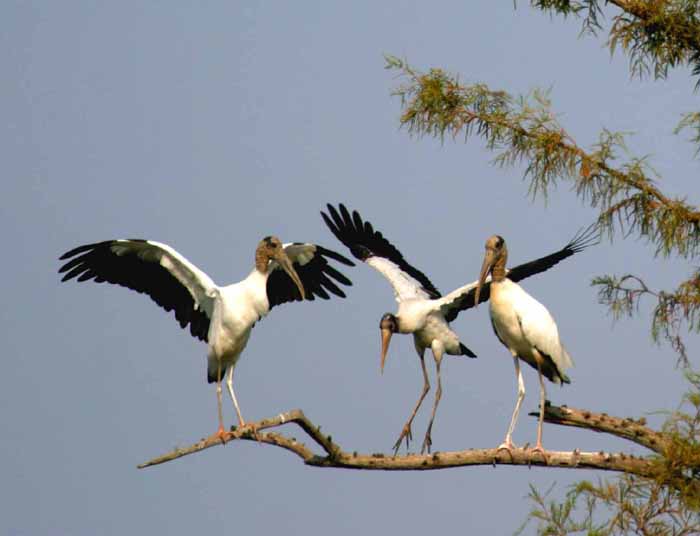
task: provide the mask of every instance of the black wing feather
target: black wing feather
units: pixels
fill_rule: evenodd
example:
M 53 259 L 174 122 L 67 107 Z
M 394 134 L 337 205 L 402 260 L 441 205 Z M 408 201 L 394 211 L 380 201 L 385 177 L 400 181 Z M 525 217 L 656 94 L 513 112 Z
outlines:
M 321 216 L 328 227 L 338 240 L 346 246 L 357 259 L 364 261 L 373 256 L 386 258 L 397 265 L 402 270 L 418 281 L 431 298 L 438 298 L 442 295 L 425 274 L 409 264 L 398 249 L 385 238 L 380 231 L 375 231 L 371 223 L 363 220 L 359 213 L 355 210 L 351 215 L 345 206 L 341 203 L 337 211 L 331 204 L 327 204 L 328 215 L 321 211 Z
M 189 324 L 191 335 L 203 341 L 207 341 L 210 320 L 204 311 L 197 308 L 189 291 L 166 269 L 157 262 L 145 260 L 136 253 L 127 251 L 119 255 L 115 254 L 112 248 L 118 241 L 110 240 L 77 247 L 62 255 L 59 260 L 69 260 L 59 269 L 59 273 L 65 273 L 61 281 L 67 281 L 76 278 L 79 283 L 93 279 L 97 283 L 106 282 L 119 285 L 149 295 L 154 302 L 167 311 L 174 311 L 176 319 L 183 329 Z M 134 242 L 148 242 L 136 238 Z
M 330 293 L 342 298 L 347 297 L 344 292 L 336 283 L 351 286 L 352 282 L 344 275 L 328 263 L 329 258 L 349 266 L 354 266 L 353 262 L 335 251 L 329 250 L 320 246 L 316 246 L 316 250 L 312 259 L 304 265 L 294 261 L 293 265 L 304 287 L 307 300 L 314 301 L 316 296 L 326 300 L 330 298 Z M 283 270 L 278 269 L 269 274 L 266 289 L 270 309 L 277 305 L 293 301 L 301 301 L 301 294 L 292 280 Z
M 517 282 L 531 276 L 545 271 L 552 267 L 561 261 L 590 246 L 599 243 L 599 230 L 597 224 L 593 224 L 587 228 L 578 232 L 567 245 L 560 250 L 554 253 L 527 263 L 516 266 L 508 271 L 507 276 L 510 280 Z
M 330 250 L 316 244 L 316 250 L 322 255 L 337 261 L 348 266 L 355 266 L 355 263 L 342 255 L 332 250 Z M 346 284 L 351 284 L 349 280 Z M 345 277 L 341 273 L 340 276 Z
M 475 300 L 475 288 L 461 295 L 451 302 L 449 311 L 445 314 L 445 318 L 448 323 L 453 321 L 456 319 L 460 312 L 466 310 L 475 306 L 474 302 Z M 485 303 L 490 297 L 490 281 L 482 286 L 482 289 L 480 294 L 479 303 Z

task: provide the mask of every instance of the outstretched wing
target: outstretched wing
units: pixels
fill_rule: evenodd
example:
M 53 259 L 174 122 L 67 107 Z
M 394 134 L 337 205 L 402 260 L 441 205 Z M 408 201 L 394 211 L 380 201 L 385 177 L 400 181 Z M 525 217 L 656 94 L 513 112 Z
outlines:
M 560 250 L 549 255 L 515 267 L 508 270 L 507 277 L 512 281 L 516 282 L 536 274 L 546 271 L 561 261 L 591 246 L 599 243 L 599 229 L 596 223 L 583 230 L 581 230 Z
M 549 269 L 561 261 L 599 242 L 599 229 L 595 223 L 587 228 L 578 232 L 563 248 L 549 255 L 517 266 L 507 270 L 506 276 L 511 280 L 516 282 Z M 461 311 L 474 307 L 475 293 L 478 281 L 475 281 L 456 290 L 445 296 L 441 301 L 441 309 L 448 323 L 453 321 Z M 479 304 L 487 301 L 490 296 L 490 275 L 481 290 Z
M 307 243 L 284 244 L 284 249 L 303 284 L 307 300 L 313 301 L 317 296 L 323 299 L 330 299 L 329 292 L 342 298 L 347 297 L 338 284 L 351 286 L 353 282 L 327 262 L 331 259 L 349 266 L 355 266 L 352 261 L 337 253 L 318 245 Z M 271 272 L 267 280 L 266 290 L 270 309 L 276 305 L 292 301 L 301 301 L 301 296 L 298 289 L 292 280 L 280 267 L 277 263 L 273 262 Z
M 381 273 L 393 287 L 397 302 L 410 298 L 422 298 L 426 299 L 439 298 L 441 294 L 424 273 L 409 264 L 398 250 L 379 231 L 375 231 L 371 223 L 363 220 L 357 211 L 353 211 L 352 216 L 343 204 L 339 204 L 338 210 L 328 203 L 328 215 L 321 212 L 324 221 L 334 235 L 348 248 L 355 257 L 371 266 Z
M 191 334 L 206 342 L 213 309 L 213 297 L 217 287 L 210 277 L 172 248 L 164 244 L 142 239 L 110 240 L 74 248 L 61 256 L 60 260 L 68 261 L 59 268 L 59 273 L 64 273 L 62 282 L 77 278 L 78 282 L 93 280 L 97 283 L 109 282 L 146 294 L 166 311 L 174 311 L 176 319 L 183 329 L 189 324 Z

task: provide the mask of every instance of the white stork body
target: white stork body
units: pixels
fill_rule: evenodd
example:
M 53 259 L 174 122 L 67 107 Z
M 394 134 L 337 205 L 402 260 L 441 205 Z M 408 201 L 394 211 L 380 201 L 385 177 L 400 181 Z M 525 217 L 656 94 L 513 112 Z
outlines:
M 563 371 L 573 366 L 572 360 L 560 341 L 557 325 L 546 307 L 531 296 L 519 285 L 507 279 L 491 283 L 490 313 L 494 329 L 503 344 L 536 369 L 536 349 L 551 357 L 559 370 Z M 553 383 L 561 383 L 561 378 L 557 375 L 553 375 Z
M 456 355 L 470 355 L 465 352 L 457 334 L 452 330 L 443 313 L 440 306 L 440 300 L 432 300 L 427 298 L 419 299 L 411 298 L 404 301 L 398 301 L 398 309 L 395 316 L 398 321 L 398 333 L 407 334 L 412 334 L 417 352 L 421 355 L 428 347 L 432 350 L 436 363 L 441 359 L 443 354 Z
M 556 384 L 571 383 L 564 371 L 574 364 L 560 340 L 557 325 L 547 309 L 517 284 L 505 277 L 506 271 L 507 250 L 503 239 L 496 234 L 486 241 L 486 254 L 482 268 L 480 280 L 490 272 L 492 276 L 490 291 L 490 316 L 494 331 L 499 340 L 510 352 L 513 358 L 518 386 L 518 396 L 507 434 L 500 448 L 510 449 L 515 448 L 512 441 L 512 435 L 525 394 L 525 389 L 520 366 L 521 359 L 538 371 L 540 386 L 540 417 L 535 450 L 545 453 L 542 444 L 542 426 L 546 394 L 543 376 Z
M 383 369 L 390 339 L 393 333 L 413 334 L 415 348 L 420 360 L 424 381 L 422 393 L 393 448 L 396 453 L 405 437 L 407 446 L 411 437 L 411 424 L 430 387 L 424 360 L 425 349 L 431 348 L 436 365 L 438 383 L 431 417 L 421 451 L 429 450 L 432 444 L 431 431 L 437 407 L 441 397 L 441 385 L 440 366 L 444 354 L 477 356 L 462 343 L 449 324 L 461 311 L 474 307 L 474 298 L 479 281 L 472 282 L 457 289 L 443 297 L 426 275 L 408 263 L 403 256 L 379 231 L 375 231 L 371 223 L 363 220 L 357 211 L 350 212 L 340 203 L 339 209 L 327 204 L 329 214 L 321 213 L 326 224 L 336 237 L 348 247 L 353 255 L 382 274 L 392 286 L 399 307 L 396 314 L 387 313 L 381 318 L 380 327 L 382 338 L 381 367 Z M 517 281 L 546 270 L 587 246 L 588 237 L 584 234 L 576 237 L 562 249 L 552 254 L 516 267 L 508 272 L 508 278 Z M 488 288 L 491 283 L 487 278 L 480 302 L 488 299 Z
M 183 328 L 189 325 L 191 334 L 208 343 L 207 378 L 210 383 L 216 382 L 219 424 L 218 436 L 224 437 L 223 418 L 221 405 L 221 382 L 227 370 L 229 374 L 226 383 L 241 426 L 245 425 L 233 388 L 233 370 L 247 344 L 253 326 L 276 305 L 290 301 L 313 300 L 317 296 L 328 300 L 328 292 L 344 298 L 344 293 L 335 283 L 351 285 L 350 281 L 327 262 L 330 258 L 352 267 L 353 262 L 334 252 L 313 244 L 282 244 L 276 237 L 265 237 L 256 248 L 255 267 L 243 281 L 225 286 L 219 286 L 205 273 L 172 248 L 164 244 L 147 240 L 112 240 L 78 247 L 63 255 L 60 260 L 68 260 L 58 271 L 65 274 L 62 282 L 75 278 L 80 282 L 90 280 L 113 283 L 147 294 L 166 311 L 174 310 L 175 316 Z
M 411 275 L 407 269 L 402 269 L 396 259 L 378 255 L 366 257 L 366 263 L 381 273 L 392 286 L 398 306 L 397 312 L 394 316 L 397 324 L 396 332 L 404 334 L 413 334 L 417 351 L 420 355 L 428 348 L 434 349 L 434 358 L 438 361 L 436 350 L 441 355 L 445 353 L 452 355 L 469 355 L 471 351 L 465 352 L 457 334 L 451 329 L 445 315 L 449 313 L 456 298 L 472 289 L 476 284 L 467 285 L 458 289 L 446 297 L 439 297 L 439 293 L 423 274 L 414 269 L 415 273 Z M 425 278 L 423 282 L 419 280 L 418 274 Z
M 402 319 L 399 323 L 401 333 L 412 333 L 417 348 L 432 348 L 434 353 L 438 348 L 441 353 L 446 353 L 450 355 L 462 355 L 459 337 L 452 329 L 441 312 L 432 308 L 426 310 L 425 305 L 431 301 L 426 300 L 417 307 L 411 307 L 411 303 L 400 303 L 396 316 Z M 415 315 L 409 314 L 415 312 L 420 313 Z M 423 311 L 415 311 L 415 309 L 423 309 Z
M 213 316 L 209 331 L 209 368 L 216 374 L 216 362 L 221 359 L 223 369 L 227 369 L 235 364 L 246 345 L 253 327 L 256 322 L 266 316 L 270 312 L 269 302 L 265 292 L 267 276 L 254 269 L 249 276 L 240 282 L 220 288 L 216 287 L 213 309 Z

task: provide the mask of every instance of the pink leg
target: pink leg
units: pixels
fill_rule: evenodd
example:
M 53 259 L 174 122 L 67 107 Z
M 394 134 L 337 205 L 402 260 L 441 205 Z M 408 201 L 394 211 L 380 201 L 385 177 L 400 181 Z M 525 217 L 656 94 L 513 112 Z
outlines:
M 412 438 L 411 426 L 414 418 L 426 395 L 430 389 L 430 386 L 427 372 L 424 360 L 424 351 L 419 354 L 424 380 L 423 390 L 407 422 L 406 422 L 398 439 L 395 443 L 393 448 L 395 457 L 399 449 L 402 441 L 405 437 L 406 443 L 406 447 L 408 450 L 409 442 Z
M 218 437 L 224 444 L 227 434 L 224 428 L 223 421 L 222 398 L 221 373 L 221 364 L 219 360 L 218 370 L 217 385 L 216 389 L 217 397 L 217 406 L 219 426 L 215 436 Z
M 515 370 L 518 386 L 518 393 L 516 403 L 507 433 L 503 443 L 497 449 L 504 449 L 510 451 L 515 448 L 517 448 L 512 441 L 512 434 L 517 421 L 521 405 L 525 396 L 525 389 L 520 366 L 519 359 L 515 353 L 513 356 Z
M 538 425 L 536 446 L 531 450 L 534 452 L 538 452 L 542 455 L 546 462 L 548 462 L 547 453 L 542 444 L 542 434 L 544 414 L 546 394 L 545 389 L 544 378 L 541 370 L 540 359 L 537 360 L 537 364 L 540 387 L 540 408 Z M 537 355 L 538 358 L 541 356 Z
M 421 455 L 426 451 L 430 453 L 432 442 L 431 434 L 433 423 L 438 405 L 440 401 L 442 392 L 441 383 L 441 374 L 440 369 L 441 365 L 442 353 L 440 352 L 437 353 L 433 350 L 436 363 L 437 375 L 437 388 L 431 417 L 425 436 L 421 451 Z

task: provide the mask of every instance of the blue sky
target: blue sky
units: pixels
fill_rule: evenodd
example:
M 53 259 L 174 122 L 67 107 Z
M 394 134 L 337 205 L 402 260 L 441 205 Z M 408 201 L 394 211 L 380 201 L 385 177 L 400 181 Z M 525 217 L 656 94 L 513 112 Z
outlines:
M 116 286 L 59 284 L 57 256 L 77 245 L 111 238 L 144 237 L 171 244 L 222 284 L 242 279 L 252 268 L 254 247 L 262 236 L 275 233 L 285 241 L 312 241 L 344 252 L 318 216 L 326 202 L 343 202 L 362 213 L 444 292 L 477 278 L 486 237 L 497 232 L 508 240 L 511 263 L 518 263 L 560 248 L 595 216 L 563 183 L 545 203 L 529 199 L 520 169 L 498 169 L 481 142 L 415 140 L 399 127 L 400 103 L 390 93 L 400 81 L 384 69 L 384 53 L 405 57 L 417 68 L 441 67 L 459 74 L 465 83 L 481 81 L 516 94 L 547 87 L 564 128 L 585 148 L 594 143 L 600 129 L 635 132 L 628 145 L 635 155 L 650 155 L 666 192 L 699 201 L 689 181 L 699 173 L 693 146 L 671 132 L 682 114 L 698 107 L 693 81 L 684 69 L 659 82 L 630 80 L 627 59 L 609 54 L 602 38 L 579 38 L 579 23 L 552 18 L 513 2 L 205 2 L 10 2 L 4 4 L 0 24 L 3 172 L 0 226 L 4 246 L 2 336 L 4 363 L 0 384 L 1 535 L 218 532 L 356 533 L 512 533 L 526 517 L 528 484 L 561 490 L 578 479 L 605 476 L 589 472 L 498 467 L 401 474 L 309 469 L 288 453 L 257 444 L 232 444 L 141 472 L 134 467 L 151 457 L 209 434 L 216 428 L 215 390 L 205 382 L 205 348 L 148 299 Z M 245 417 L 255 420 L 299 406 L 348 450 L 388 453 L 422 387 L 419 364 L 410 337 L 394 337 L 384 376 L 379 376 L 379 318 L 396 307 L 389 285 L 366 265 L 345 271 L 355 283 L 347 299 L 281 306 L 256 326 L 236 372 L 236 391 Z M 548 387 L 552 402 L 662 422 L 652 411 L 675 408 L 685 387 L 671 350 L 650 344 L 646 306 L 639 318 L 612 323 L 588 283 L 596 274 L 631 272 L 646 276 L 650 286 L 669 288 L 693 269 L 687 263 L 654 258 L 647 243 L 633 239 L 598 245 L 523 285 L 552 312 L 575 364 L 567 388 Z M 506 430 L 517 392 L 511 360 L 492 332 L 486 306 L 459 316 L 452 326 L 480 359 L 447 358 L 443 367 L 443 397 L 433 431 L 435 450 L 497 446 Z M 545 426 L 544 445 L 555 450 L 643 450 L 601 435 Z M 513 436 L 516 443 L 535 442 L 536 422 L 524 414 L 536 408 L 538 387 L 535 371 L 526 369 L 523 414 Z M 419 448 L 431 406 L 427 402 L 414 423 L 415 448 Z M 234 423 L 234 409 L 225 405 L 225 420 Z

